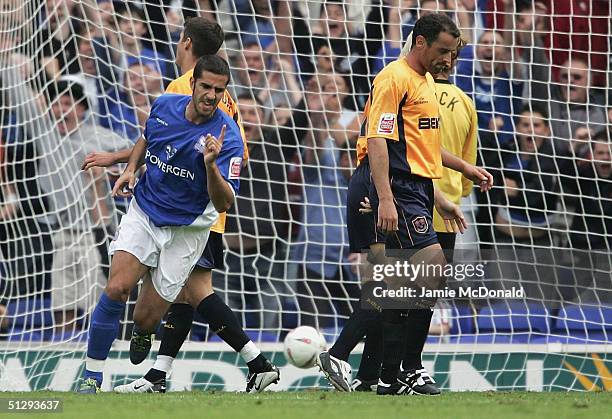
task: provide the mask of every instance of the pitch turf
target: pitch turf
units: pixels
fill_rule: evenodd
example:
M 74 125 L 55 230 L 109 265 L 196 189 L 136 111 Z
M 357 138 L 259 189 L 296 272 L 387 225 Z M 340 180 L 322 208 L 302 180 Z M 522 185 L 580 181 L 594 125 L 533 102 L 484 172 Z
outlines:
M 114 419 L 119 418 L 161 418 L 168 419 L 191 418 L 220 418 L 225 419 L 244 418 L 289 419 L 312 418 L 322 419 L 433 418 L 491 418 L 495 419 L 516 418 L 606 418 L 612 411 L 612 393 L 528 393 L 524 392 L 446 393 L 438 397 L 398 396 L 377 397 L 373 394 L 306 391 L 302 392 L 272 392 L 256 395 L 216 392 L 191 392 L 169 393 L 164 395 L 152 394 L 127 395 L 107 393 L 85 396 L 72 393 L 39 392 L 35 393 L 0 393 L 0 398 L 58 398 L 63 400 L 63 414 L 27 414 L 28 418 L 40 417 L 50 419 L 57 417 Z M 4 418 L 9 418 L 7 414 L 0 414 Z

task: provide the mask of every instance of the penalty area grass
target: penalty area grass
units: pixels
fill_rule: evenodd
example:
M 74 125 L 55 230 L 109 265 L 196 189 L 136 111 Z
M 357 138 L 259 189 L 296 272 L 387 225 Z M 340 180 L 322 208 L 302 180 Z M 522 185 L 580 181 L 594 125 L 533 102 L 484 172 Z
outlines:
M 321 419 L 434 418 L 492 418 L 496 419 L 515 418 L 607 418 L 612 410 L 612 393 L 564 392 L 535 393 L 531 392 L 471 392 L 453 393 L 447 392 L 435 397 L 413 396 L 379 396 L 369 393 L 343 393 L 323 391 L 269 392 L 254 395 L 213 391 L 175 392 L 164 394 L 124 394 L 102 393 L 95 395 L 84 395 L 43 391 L 28 393 L 0 393 L 0 399 L 61 399 L 63 404 L 63 413 L 27 413 L 28 418 L 52 418 L 56 417 L 113 419 L 117 418 L 176 419 L 180 418 L 265 419 L 285 418 L 290 419 L 313 418 Z M 4 410 L 0 416 L 9 417 Z M 2 406 L 7 407 L 4 400 Z

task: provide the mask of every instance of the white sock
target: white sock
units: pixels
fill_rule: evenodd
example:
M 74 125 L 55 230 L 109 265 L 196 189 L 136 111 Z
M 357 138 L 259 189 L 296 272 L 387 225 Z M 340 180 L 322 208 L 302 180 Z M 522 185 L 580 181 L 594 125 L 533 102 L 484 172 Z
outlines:
M 165 372 L 167 374 L 171 369 L 174 359 L 173 357 L 162 355 L 158 355 L 154 364 L 153 368 L 157 370 Z
M 86 357 L 85 365 L 86 370 L 94 372 L 103 372 L 105 364 L 105 360 L 101 360 L 93 359 L 89 357 Z
M 239 352 L 240 355 L 246 363 L 247 363 L 253 360 L 259 356 L 261 352 L 257 346 L 251 341 L 249 341 L 249 342 L 245 344 L 241 350 Z

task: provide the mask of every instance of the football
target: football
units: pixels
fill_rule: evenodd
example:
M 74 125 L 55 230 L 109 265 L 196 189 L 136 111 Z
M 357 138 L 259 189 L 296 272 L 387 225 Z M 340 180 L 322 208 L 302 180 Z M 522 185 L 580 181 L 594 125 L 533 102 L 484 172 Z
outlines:
M 314 366 L 318 354 L 327 349 L 325 339 L 321 333 L 313 327 L 307 326 L 301 326 L 289 332 L 284 341 L 284 349 L 285 355 L 289 363 L 299 368 L 310 368 Z

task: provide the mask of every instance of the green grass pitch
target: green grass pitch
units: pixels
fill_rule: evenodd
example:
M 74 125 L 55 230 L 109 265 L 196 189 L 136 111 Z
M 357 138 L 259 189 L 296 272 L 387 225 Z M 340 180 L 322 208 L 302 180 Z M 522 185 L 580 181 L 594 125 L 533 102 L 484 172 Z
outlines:
M 377 396 L 373 394 L 355 393 L 351 394 L 319 391 L 303 391 L 299 392 L 268 392 L 256 395 L 218 392 L 180 392 L 164 394 L 147 394 L 129 395 L 106 393 L 84 396 L 72 393 L 39 392 L 35 393 L 0 393 L 0 398 L 60 398 L 63 402 L 63 413 L 15 415 L 0 414 L 2 418 L 21 417 L 51 419 L 55 417 L 116 419 L 114 418 L 158 418 L 171 419 L 186 418 L 225 419 L 244 418 L 289 419 L 312 418 L 323 419 L 390 418 L 491 418 L 495 419 L 516 418 L 606 418 L 612 411 L 612 393 L 529 393 L 523 392 L 445 393 L 437 397 L 401 396 Z

